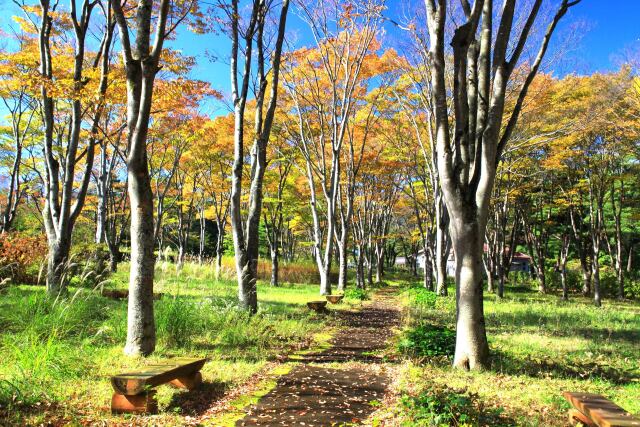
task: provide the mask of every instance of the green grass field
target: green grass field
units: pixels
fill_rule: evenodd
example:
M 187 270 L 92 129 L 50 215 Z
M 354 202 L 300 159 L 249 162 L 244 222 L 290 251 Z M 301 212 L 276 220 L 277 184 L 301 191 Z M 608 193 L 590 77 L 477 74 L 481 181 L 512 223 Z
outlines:
M 595 308 L 589 299 L 576 297 L 564 303 L 555 295 L 541 295 L 524 287 L 506 291 L 506 297 L 502 300 L 486 293 L 485 310 L 488 336 L 492 353 L 492 370 L 485 372 L 461 372 L 451 370 L 451 357 L 446 355 L 424 358 L 414 357 L 403 366 L 402 385 L 400 392 L 408 396 L 423 397 L 422 404 L 412 410 L 419 418 L 421 410 L 425 419 L 436 419 L 438 413 L 451 412 L 449 419 L 456 423 L 460 422 L 460 415 L 492 425 L 565 425 L 568 405 L 560 394 L 564 391 L 581 391 L 601 393 L 632 413 L 640 414 L 640 306 L 636 303 L 606 300 L 602 308 Z M 426 324 L 440 326 L 453 331 L 455 325 L 455 296 L 439 298 L 432 308 L 419 304 L 406 292 L 404 302 L 407 307 L 407 330 Z M 431 397 L 440 402 L 454 402 L 439 408 L 429 408 Z
M 45 296 L 44 287 L 12 286 L 0 299 L 0 418 L 9 417 L 8 424 L 36 424 L 52 419 L 63 419 L 67 422 L 83 422 L 108 418 L 111 389 L 108 377 L 120 371 L 155 360 L 178 355 L 205 356 L 212 360 L 204 366 L 203 375 L 213 398 L 241 385 L 252 376 L 264 369 L 269 361 L 310 345 L 318 333 L 328 328 L 323 318 L 312 315 L 306 307 L 306 301 L 318 298 L 318 285 L 298 285 L 288 284 L 275 288 L 259 282 L 260 311 L 252 318 L 236 307 L 236 282 L 227 280 L 214 281 L 212 267 L 188 264 L 178 273 L 172 264 L 158 263 L 154 290 L 165 294 L 163 298 L 155 303 L 158 343 L 156 351 L 150 360 L 132 360 L 123 356 L 122 350 L 126 337 L 126 301 L 111 300 L 86 289 L 70 289 L 70 298 L 53 301 Z M 157 392 L 162 416 L 153 422 L 179 425 L 180 392 L 162 386 Z M 123 264 L 110 281 L 109 287 L 126 288 L 128 265 Z
M 243 414 L 243 408 L 274 386 L 276 377 L 290 369 L 292 363 L 282 363 L 283 356 L 313 346 L 324 345 L 338 326 L 328 317 L 318 317 L 309 312 L 304 303 L 318 298 L 318 285 L 288 284 L 275 288 L 259 282 L 260 311 L 254 318 L 236 308 L 236 283 L 231 280 L 215 281 L 212 267 L 187 264 L 179 273 L 173 264 L 159 262 L 157 266 L 155 291 L 166 295 L 155 303 L 158 338 L 157 350 L 150 359 L 131 359 L 122 355 L 126 334 L 126 302 L 103 297 L 87 289 L 71 289 L 69 298 L 53 301 L 45 296 L 44 287 L 12 286 L 0 298 L 0 424 L 89 424 L 100 421 L 110 424 L 161 425 L 180 425 L 188 422 L 187 414 L 206 418 L 205 425 L 230 425 Z M 390 352 L 397 375 L 394 388 L 397 398 L 380 425 L 565 425 L 567 404 L 561 397 L 562 390 L 600 392 L 633 413 L 640 414 L 640 304 L 607 300 L 599 310 L 581 296 L 562 303 L 556 295 L 541 295 L 524 287 L 507 289 L 505 300 L 486 295 L 485 312 L 494 365 L 490 371 L 469 373 L 451 370 L 451 345 L 455 315 L 455 297 L 431 298 L 402 276 L 391 276 L 387 284 L 398 287 L 399 306 L 404 308 L 404 335 L 399 335 Z M 150 418 L 131 416 L 112 417 L 109 412 L 111 388 L 108 378 L 115 373 L 164 358 L 181 355 L 210 357 L 204 369 L 204 389 L 193 402 L 185 393 L 165 386 L 157 389 L 161 414 Z M 421 326 L 434 331 L 433 342 L 423 343 L 423 354 L 412 352 L 405 335 Z M 127 267 L 125 263 L 110 280 L 109 288 L 126 289 Z M 342 308 L 356 308 L 361 302 L 351 298 Z M 215 406 L 209 417 L 206 409 Z

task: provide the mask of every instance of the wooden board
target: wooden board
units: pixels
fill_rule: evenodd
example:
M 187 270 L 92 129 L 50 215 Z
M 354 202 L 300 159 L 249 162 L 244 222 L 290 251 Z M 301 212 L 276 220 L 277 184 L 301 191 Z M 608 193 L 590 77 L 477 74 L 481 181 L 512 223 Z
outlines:
M 174 358 L 159 364 L 149 365 L 138 371 L 116 375 L 111 378 L 112 387 L 117 393 L 125 395 L 137 395 L 153 387 L 170 382 L 175 379 L 192 375 L 201 370 L 207 359 L 203 358 Z
M 597 425 L 601 427 L 640 427 L 640 419 L 634 417 L 622 408 L 601 395 L 589 393 L 565 392 L 562 394 L 572 405 L 589 418 Z

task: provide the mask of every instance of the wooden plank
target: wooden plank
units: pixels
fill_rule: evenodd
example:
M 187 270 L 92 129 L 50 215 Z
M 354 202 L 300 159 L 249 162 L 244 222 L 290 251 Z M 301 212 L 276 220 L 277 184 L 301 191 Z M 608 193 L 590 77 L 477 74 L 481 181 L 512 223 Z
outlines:
M 156 398 L 156 390 L 152 390 L 136 395 L 124 395 L 117 393 L 113 393 L 111 404 L 111 410 L 113 414 L 133 413 L 146 414 L 156 414 L 158 411 L 158 406 Z
M 200 370 L 208 359 L 202 358 L 175 358 L 159 364 L 151 365 L 139 371 L 121 374 L 111 377 L 111 383 L 113 388 L 117 393 L 125 395 L 137 395 L 151 388 L 171 381 L 178 378 L 187 377 L 191 376 Z
M 597 425 L 601 427 L 640 427 L 640 419 L 634 417 L 622 408 L 601 395 L 589 393 L 565 392 L 562 394 L 573 406 L 592 420 Z
M 597 427 L 597 425 L 589 418 L 577 409 L 569 409 L 569 422 L 572 426 L 576 426 L 580 422 L 583 426 L 590 427 Z

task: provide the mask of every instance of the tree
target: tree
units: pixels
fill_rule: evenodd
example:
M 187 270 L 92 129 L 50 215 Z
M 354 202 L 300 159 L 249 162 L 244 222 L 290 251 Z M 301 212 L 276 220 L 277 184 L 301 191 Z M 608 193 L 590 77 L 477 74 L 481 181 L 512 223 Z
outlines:
M 285 214 L 287 214 L 285 204 L 295 203 L 291 197 L 286 197 L 285 193 L 290 187 L 289 177 L 293 164 L 293 149 L 287 145 L 284 138 L 277 138 L 276 142 L 273 146 L 277 153 L 269 165 L 270 167 L 267 171 L 267 184 L 265 187 L 265 194 L 263 212 L 263 223 L 265 227 L 266 234 L 271 260 L 271 286 L 278 286 L 279 282 L 279 264 L 282 241 L 285 225 Z
M 298 148 L 305 163 L 304 168 L 310 192 L 310 204 L 313 222 L 314 256 L 320 276 L 320 291 L 322 295 L 331 294 L 330 275 L 333 251 L 337 233 L 337 218 L 339 214 L 341 169 L 345 140 L 350 144 L 351 172 L 347 171 L 349 183 L 345 189 L 346 203 L 350 204 L 353 197 L 353 178 L 357 172 L 358 155 L 360 141 L 356 142 L 352 133 L 357 101 L 366 94 L 368 79 L 377 74 L 372 62 L 365 66 L 366 60 L 375 57 L 380 43 L 374 39 L 380 22 L 381 5 L 375 1 L 361 3 L 320 2 L 301 5 L 303 14 L 313 33 L 317 45 L 315 49 L 301 49 L 287 56 L 287 71 L 284 79 L 290 105 L 287 109 L 295 126 L 290 132 L 292 141 Z M 346 268 L 348 226 L 352 212 L 350 206 L 345 206 L 340 212 L 343 233 L 338 237 L 343 275 Z
M 289 0 L 282 1 L 279 17 L 276 21 L 276 29 L 275 45 L 271 54 L 271 82 L 267 78 L 268 38 L 264 37 L 268 19 L 276 4 L 271 0 L 262 0 L 254 1 L 246 27 L 241 29 L 241 17 L 237 0 L 231 0 L 231 4 L 224 7 L 230 24 L 231 50 L 231 75 L 232 97 L 234 109 L 234 160 L 232 178 L 231 205 L 231 222 L 233 234 L 238 285 L 238 296 L 241 305 L 252 313 L 257 312 L 257 267 L 259 251 L 259 229 L 263 197 L 263 179 L 267 164 L 267 148 L 276 109 L 282 48 L 284 39 Z M 242 217 L 241 206 L 243 167 L 245 160 L 245 135 L 244 131 L 245 113 L 250 81 L 254 72 L 257 80 L 254 90 L 255 100 L 254 142 L 251 154 L 251 172 L 249 194 L 249 207 L 245 222 Z M 268 101 L 265 96 L 270 87 L 270 92 Z M 253 50 L 254 46 L 256 58 L 254 63 Z M 245 52 L 241 60 L 241 48 Z
M 58 3 L 42 0 L 39 8 L 22 7 L 29 22 L 37 33 L 39 60 L 39 99 L 44 130 L 43 138 L 44 168 L 43 180 L 45 204 L 42 212 L 49 248 L 47 268 L 47 290 L 50 295 L 57 295 L 65 291 L 66 287 L 64 270 L 68 261 L 73 228 L 83 208 L 92 170 L 95 149 L 98 138 L 98 124 L 103 113 L 109 70 L 109 55 L 114 27 L 110 7 L 102 7 L 105 18 L 102 42 L 92 62 L 87 64 L 87 45 L 86 40 L 93 11 L 99 3 L 85 0 L 79 3 L 71 0 L 69 12 L 57 12 Z M 73 185 L 79 173 L 80 177 L 78 188 Z M 73 43 L 65 43 L 67 34 L 72 38 Z M 37 13 L 40 19 L 31 17 Z M 53 61 L 54 55 L 59 60 Z
M 156 9 L 154 0 L 140 0 L 135 8 L 134 20 L 128 19 L 133 10 L 125 12 L 121 0 L 112 0 L 111 2 L 119 30 L 121 50 L 127 81 L 127 158 L 128 190 L 131 213 L 131 262 L 129 286 L 127 341 L 124 351 L 130 355 L 148 355 L 154 351 L 156 341 L 153 305 L 153 283 L 155 262 L 153 232 L 153 196 L 150 179 L 147 150 L 147 135 L 149 127 L 155 78 L 160 68 L 160 60 L 165 40 L 185 18 L 194 6 L 193 2 L 175 4 L 167 0 L 161 0 Z M 151 43 L 152 33 L 155 39 Z M 151 28 L 155 21 L 155 29 Z M 132 42 L 132 34 L 135 38 Z
M 537 73 L 557 24 L 571 6 L 580 2 L 564 0 L 556 11 L 542 39 L 538 53 L 517 96 L 517 100 L 504 125 L 505 100 L 510 79 L 524 49 L 543 1 L 535 0 L 519 33 L 513 28 L 516 0 L 506 0 L 503 6 L 495 38 L 493 34 L 494 9 L 492 0 L 475 0 L 472 7 L 467 0 L 460 1 L 464 16 L 461 24 L 456 24 L 451 40 L 453 56 L 445 56 L 445 33 L 448 3 L 444 0 L 429 0 L 425 2 L 429 35 L 429 54 L 432 66 L 431 79 L 434 107 L 438 175 L 450 217 L 449 228 L 456 260 L 456 285 L 457 313 L 455 367 L 467 369 L 481 369 L 489 367 L 489 350 L 486 334 L 483 303 L 482 253 L 490 200 L 498 162 L 516 124 L 529 86 Z M 449 90 L 446 84 L 447 60 L 452 67 L 454 81 L 452 90 L 454 115 L 453 134 L 450 129 L 448 96 Z
M 25 74 L 32 70 L 22 61 L 16 61 L 14 56 L 22 55 L 34 44 L 27 38 L 18 38 L 19 48 L 15 55 L 8 53 L 3 53 L 0 60 L 2 88 L 0 90 L 0 97 L 10 116 L 10 129 L 7 133 L 9 140 L 5 146 L 3 137 L 2 151 L 7 151 L 11 166 L 7 165 L 9 173 L 9 186 L 7 190 L 6 202 L 1 214 L 0 225 L 0 233 L 11 231 L 18 206 L 24 196 L 24 189 L 22 185 L 21 169 L 23 149 L 26 141 L 33 132 L 33 119 L 37 110 L 35 100 L 31 93 L 29 84 L 23 79 Z M 18 68 L 19 72 L 15 74 L 14 69 Z
M 215 278 L 219 279 L 222 266 L 222 258 L 224 251 L 225 230 L 227 226 L 231 195 L 231 177 L 234 158 L 233 147 L 233 139 L 234 119 L 233 115 L 219 117 L 205 124 L 205 128 L 203 138 L 196 142 L 192 148 L 194 160 L 197 164 L 196 168 L 202 175 L 203 206 L 200 214 L 201 220 L 201 237 L 204 232 L 204 222 L 207 218 L 215 220 L 217 235 L 215 247 L 216 260 Z M 204 205 L 210 205 L 209 210 Z

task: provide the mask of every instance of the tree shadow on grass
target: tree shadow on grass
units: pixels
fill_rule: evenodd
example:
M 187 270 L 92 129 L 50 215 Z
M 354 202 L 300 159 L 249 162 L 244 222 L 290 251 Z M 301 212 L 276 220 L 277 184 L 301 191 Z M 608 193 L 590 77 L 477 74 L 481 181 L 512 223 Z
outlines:
M 595 328 L 580 328 L 572 330 L 568 335 L 577 335 L 587 339 L 601 341 L 624 342 L 635 345 L 640 344 L 640 330 L 617 330 L 606 328 Z M 564 335 L 564 331 L 558 331 L 558 333 Z
M 597 378 L 610 382 L 617 385 L 625 385 L 639 380 L 640 376 L 637 372 L 620 369 L 593 361 L 585 362 L 579 362 L 572 360 L 566 360 L 562 363 L 555 360 L 539 358 L 534 358 L 514 357 L 511 355 L 494 349 L 492 353 L 492 371 L 513 375 L 525 375 L 535 378 L 540 378 L 557 377 L 567 379 L 572 379 L 587 380 Z
M 199 416 L 204 414 L 216 402 L 224 396 L 227 389 L 227 382 L 204 382 L 195 389 L 190 391 L 179 392 L 174 394 L 166 409 L 166 412 L 178 412 L 183 415 Z

